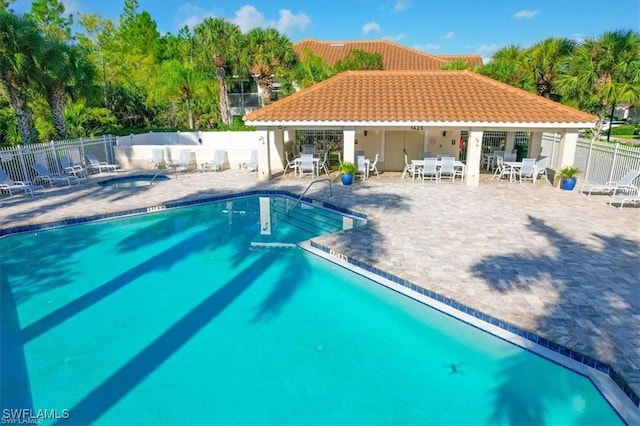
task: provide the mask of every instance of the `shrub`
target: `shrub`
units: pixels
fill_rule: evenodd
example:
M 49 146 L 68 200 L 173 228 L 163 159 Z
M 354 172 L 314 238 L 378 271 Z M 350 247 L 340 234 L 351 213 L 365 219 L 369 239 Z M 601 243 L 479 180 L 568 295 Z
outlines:
M 635 130 L 635 126 L 631 125 L 622 125 L 620 126 L 612 127 L 610 131 L 612 136 L 614 135 L 618 136 L 623 135 L 627 135 L 631 136 L 633 135 Z

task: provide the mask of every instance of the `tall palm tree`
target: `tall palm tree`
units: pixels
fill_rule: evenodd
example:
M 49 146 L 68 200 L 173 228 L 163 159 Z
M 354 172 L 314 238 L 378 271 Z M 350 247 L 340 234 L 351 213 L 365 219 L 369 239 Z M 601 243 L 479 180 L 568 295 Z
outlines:
M 207 18 L 200 24 L 194 28 L 195 36 L 197 42 L 205 53 L 210 61 L 216 67 L 216 74 L 218 81 L 218 89 L 221 119 L 224 124 L 231 124 L 231 119 L 228 108 L 226 74 L 229 70 L 233 71 L 239 65 L 240 50 L 242 35 L 240 28 L 236 25 L 221 18 Z
M 560 73 L 564 59 L 570 55 L 576 47 L 576 43 L 572 40 L 564 38 L 549 38 L 536 44 L 524 52 L 524 62 L 525 66 L 531 74 L 534 80 L 537 94 L 548 99 L 549 99 L 554 92 L 554 83 Z
M 289 74 L 291 70 L 297 62 L 297 55 L 294 50 L 291 41 L 284 35 L 274 28 L 262 29 L 264 28 L 254 28 L 245 35 L 244 42 L 244 53 L 246 54 L 250 72 L 256 79 L 259 88 L 263 106 L 270 104 L 274 81 L 280 79 Z
M 51 115 L 55 128 L 56 137 L 60 139 L 66 139 L 68 135 L 65 119 L 64 108 L 67 95 L 73 99 L 95 93 L 96 87 L 93 82 L 96 72 L 92 64 L 88 59 L 86 54 L 79 46 L 70 46 L 51 40 L 46 43 L 43 56 L 46 67 L 41 70 L 42 74 L 39 82 L 44 91 L 46 99 L 50 109 Z
M 27 103 L 29 98 L 28 93 L 29 86 L 34 77 L 33 71 L 37 66 L 43 43 L 42 37 L 36 26 L 27 19 L 4 10 L 0 10 L 0 83 L 5 86 L 11 105 L 15 112 L 22 141 L 25 144 L 37 142 L 38 138 L 34 123 L 33 114 Z
M 576 100 L 576 104 L 581 108 L 599 114 L 602 118 L 606 114 L 612 115 L 616 103 L 627 102 L 637 104 L 640 100 L 640 32 L 629 30 L 606 32 L 598 39 L 586 39 L 575 51 L 566 64 L 566 71 L 558 78 L 557 87 L 559 93 Z

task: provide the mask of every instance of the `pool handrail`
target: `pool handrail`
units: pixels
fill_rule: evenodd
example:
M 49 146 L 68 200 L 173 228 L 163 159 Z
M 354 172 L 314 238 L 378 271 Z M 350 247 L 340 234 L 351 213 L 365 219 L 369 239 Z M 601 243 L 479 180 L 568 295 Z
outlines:
M 330 198 L 332 198 L 332 183 L 331 179 L 327 178 L 323 178 L 321 179 L 317 179 L 310 182 L 306 188 L 296 201 L 292 206 L 292 207 L 287 210 L 287 217 L 289 217 L 290 213 L 301 200 L 307 192 L 311 187 L 313 185 L 316 183 L 324 181 L 328 181 L 329 182 L 330 192 Z

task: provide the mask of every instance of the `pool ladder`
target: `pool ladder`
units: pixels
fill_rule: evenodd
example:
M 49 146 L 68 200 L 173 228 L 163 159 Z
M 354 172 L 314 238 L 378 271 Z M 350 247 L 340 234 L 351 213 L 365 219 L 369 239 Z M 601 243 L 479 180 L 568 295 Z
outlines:
M 290 213 L 301 200 L 311 187 L 318 182 L 327 181 L 329 182 L 330 194 L 330 198 L 332 198 L 332 183 L 331 179 L 327 178 L 322 178 L 324 179 L 319 179 L 311 181 L 309 184 L 300 196 L 293 205 L 292 207 L 287 210 L 287 217 L 289 217 Z

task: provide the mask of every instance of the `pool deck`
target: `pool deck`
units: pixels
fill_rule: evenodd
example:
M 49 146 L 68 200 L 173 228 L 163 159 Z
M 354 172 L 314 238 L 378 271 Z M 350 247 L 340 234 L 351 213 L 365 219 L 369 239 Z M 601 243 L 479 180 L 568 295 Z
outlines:
M 636 394 L 640 396 L 640 207 L 611 208 L 607 204 L 609 197 L 602 195 L 585 196 L 579 193 L 580 184 L 572 191 L 563 191 L 542 180 L 534 185 L 492 181 L 489 175 L 482 175 L 480 185 L 474 188 L 446 181 L 439 183 L 402 180 L 399 173 L 384 173 L 379 177 L 344 187 L 334 175 L 333 198 L 326 182 L 314 184 L 307 196 L 367 214 L 367 226 L 316 239 L 320 243 L 346 255 L 545 338 L 608 364 L 621 374 Z M 0 197 L 0 229 L 156 206 L 172 201 L 183 201 L 259 189 L 282 190 L 300 194 L 310 182 L 309 178 L 298 179 L 291 174 L 260 183 L 255 174 L 244 170 L 226 170 L 221 172 L 197 172 L 182 174 L 168 182 L 132 190 L 102 189 L 96 182 L 114 174 L 93 176 L 72 187 L 46 189 L 43 196 Z

